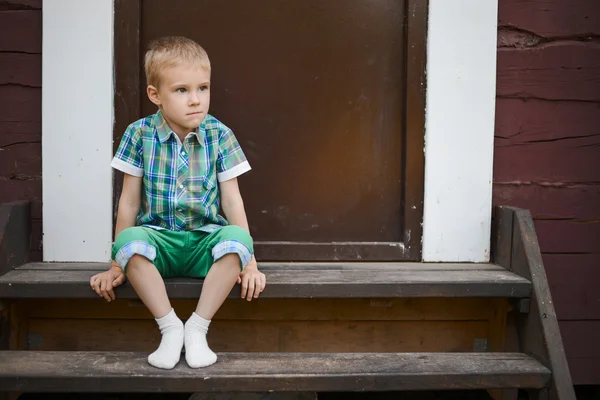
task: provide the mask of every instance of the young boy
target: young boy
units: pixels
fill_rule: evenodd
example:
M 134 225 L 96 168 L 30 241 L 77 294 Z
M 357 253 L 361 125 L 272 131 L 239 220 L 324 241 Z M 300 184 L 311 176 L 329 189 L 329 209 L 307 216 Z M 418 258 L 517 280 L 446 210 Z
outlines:
M 123 283 L 126 274 L 136 292 L 157 321 L 162 336 L 159 348 L 148 357 L 148 362 L 157 368 L 172 369 L 178 362 L 184 344 L 186 361 L 191 368 L 205 367 L 216 362 L 217 356 L 207 345 L 206 336 L 210 321 L 236 283 L 242 284 L 242 297 L 249 301 L 265 289 L 265 275 L 258 271 L 243 203 L 236 178 L 251 168 L 231 130 L 209 114 L 211 66 L 207 54 L 196 42 L 182 37 L 166 37 L 152 42 L 145 57 L 148 98 L 159 107 L 157 113 L 135 122 L 127 128 L 111 165 L 125 174 L 118 210 L 111 269 L 90 278 L 91 288 L 110 302 L 115 299 L 113 288 Z M 163 278 L 176 277 L 205 278 L 197 308 L 184 325 L 176 315 L 168 299 Z M 225 217 L 218 214 L 221 205 Z

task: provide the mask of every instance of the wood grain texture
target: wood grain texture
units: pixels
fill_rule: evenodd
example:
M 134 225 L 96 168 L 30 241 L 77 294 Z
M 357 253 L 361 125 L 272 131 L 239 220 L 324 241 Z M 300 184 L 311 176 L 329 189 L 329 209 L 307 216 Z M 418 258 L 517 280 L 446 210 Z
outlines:
M 533 32 L 544 37 L 566 37 L 596 35 L 600 34 L 600 5 L 597 1 L 581 0 L 556 1 L 540 0 L 501 0 L 499 4 L 499 24 L 512 26 Z
M 498 64 L 497 95 L 503 97 L 534 98 L 552 100 L 600 101 L 600 77 L 597 72 L 600 67 L 600 47 L 597 43 L 575 42 L 552 43 L 532 48 L 524 49 L 502 48 L 498 50 Z
M 600 280 L 600 254 L 544 254 L 543 258 L 557 315 L 560 320 L 600 320 L 600 292 L 597 287 Z M 600 328 L 590 321 L 590 331 Z M 567 348 L 567 356 L 571 356 Z
M 10 10 L 8 11 L 0 11 L 0 52 L 12 52 L 33 53 L 40 54 L 42 51 L 42 14 L 41 10 Z
M 480 321 L 487 320 L 496 299 L 483 298 L 465 299 L 437 299 L 433 298 L 407 299 L 387 298 L 389 299 L 262 299 L 250 303 L 241 299 L 229 299 L 221 307 L 213 319 L 218 320 L 259 321 L 420 321 Z M 152 319 L 151 315 L 141 301 L 135 300 L 118 299 L 110 303 L 97 299 L 81 299 L 75 302 L 68 299 L 22 299 L 15 302 L 30 318 L 51 319 Z M 174 300 L 170 303 L 181 318 L 189 316 L 196 308 L 197 300 Z
M 494 162 L 495 170 L 494 178 L 496 182 L 538 182 L 562 185 L 573 183 L 600 182 L 600 158 L 597 150 L 600 145 L 600 134 L 573 139 L 568 141 L 546 141 L 515 144 L 499 140 L 496 141 Z
M 16 177 L 22 179 L 39 176 L 42 168 L 42 154 L 41 142 L 33 143 L 18 143 L 1 149 L 0 166 L 0 177 L 8 177 L 6 178 Z
M 207 339 L 213 351 L 256 352 L 442 352 L 465 352 L 474 351 L 474 340 L 488 338 L 489 321 L 331 321 L 255 320 L 251 321 L 215 319 L 212 323 Z M 28 350 L 87 351 L 138 351 L 153 352 L 160 341 L 160 333 L 153 319 L 30 319 L 28 326 Z
M 233 387 L 241 391 L 300 391 L 304 390 L 325 391 L 343 388 L 347 391 L 367 391 L 501 388 L 506 387 L 543 387 L 549 379 L 551 373 L 531 357 L 516 353 L 477 353 L 455 354 L 424 353 L 354 354 L 271 354 L 221 353 L 219 362 L 207 368 L 195 371 L 181 364 L 171 371 L 158 370 L 147 363 L 145 353 L 108 353 L 94 352 L 60 353 L 59 352 L 5 352 L 0 358 L 0 387 L 6 390 L 95 392 L 148 392 L 158 390 L 162 392 L 229 391 Z
M 42 0 L 0 0 L 0 11 L 11 10 L 42 10 Z
M 514 272 L 524 277 L 531 279 L 532 287 L 531 306 L 528 314 L 521 314 L 517 316 L 517 326 L 521 350 L 536 357 L 552 370 L 553 378 L 548 390 L 552 399 L 569 400 L 575 400 L 575 394 L 573 390 L 571 378 L 555 311 L 534 226 L 529 212 L 521 209 L 512 209 L 514 213 L 513 232 L 513 246 L 511 268 Z
M 12 84 L 35 87 L 41 87 L 42 69 L 42 59 L 41 54 L 4 53 L 0 53 L 0 85 Z
M 398 268 L 378 269 L 374 263 L 369 269 L 322 269 L 318 270 L 304 269 L 300 263 L 295 269 L 279 270 L 265 270 L 268 284 L 267 288 L 261 295 L 265 298 L 364 298 L 415 297 L 528 297 L 530 293 L 530 282 L 507 271 L 479 270 L 467 267 L 463 270 L 454 270 L 442 271 L 443 264 L 436 265 L 434 270 L 402 270 L 402 263 L 398 263 Z M 89 288 L 89 279 L 96 272 L 88 270 L 74 270 L 68 271 L 46 270 L 14 270 L 0 278 L 0 297 L 11 298 L 37 298 L 41 297 L 60 298 L 94 298 L 98 296 Z M 166 284 L 169 295 L 174 298 L 190 299 L 199 298 L 203 281 L 190 279 L 177 278 L 168 280 Z M 127 282 L 115 290 L 118 298 L 137 298 L 131 285 Z M 232 289 L 230 297 L 239 297 L 240 289 L 238 285 Z
M 493 187 L 493 203 L 497 205 L 508 205 L 530 210 L 534 219 L 556 219 L 579 220 L 591 220 L 600 219 L 600 208 L 598 204 L 600 197 L 600 185 L 586 184 L 566 184 L 561 186 L 549 184 L 527 182 L 497 183 Z

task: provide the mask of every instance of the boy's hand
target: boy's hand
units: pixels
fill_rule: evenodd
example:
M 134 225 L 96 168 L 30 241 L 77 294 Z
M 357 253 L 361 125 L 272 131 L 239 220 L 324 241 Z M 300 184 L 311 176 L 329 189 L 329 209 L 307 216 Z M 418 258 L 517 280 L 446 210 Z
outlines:
M 241 292 L 241 298 L 245 298 L 249 301 L 251 301 L 253 297 L 258 298 L 260 294 L 264 289 L 266 285 L 266 278 L 264 273 L 258 271 L 256 260 L 253 257 L 249 264 L 246 266 L 237 279 L 237 283 L 242 285 Z
M 90 285 L 95 292 L 100 296 L 104 297 L 109 302 L 116 299 L 113 289 L 114 288 L 122 284 L 126 278 L 122 268 L 113 261 L 110 270 L 94 275 L 90 280 Z

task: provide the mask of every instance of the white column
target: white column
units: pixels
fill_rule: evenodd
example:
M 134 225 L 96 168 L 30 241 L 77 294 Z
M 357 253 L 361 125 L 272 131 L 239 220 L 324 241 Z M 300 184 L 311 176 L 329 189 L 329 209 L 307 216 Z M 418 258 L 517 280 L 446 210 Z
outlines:
M 423 241 L 423 261 L 463 261 L 482 262 L 489 261 L 495 100 L 497 21 L 498 0 L 430 0 L 428 35 L 427 66 L 427 94 L 425 148 L 425 187 Z
M 45 261 L 107 261 L 110 257 L 112 222 L 112 172 L 109 166 L 112 153 L 113 115 L 113 0 L 43 0 L 43 92 L 42 96 L 43 214 L 43 245 Z

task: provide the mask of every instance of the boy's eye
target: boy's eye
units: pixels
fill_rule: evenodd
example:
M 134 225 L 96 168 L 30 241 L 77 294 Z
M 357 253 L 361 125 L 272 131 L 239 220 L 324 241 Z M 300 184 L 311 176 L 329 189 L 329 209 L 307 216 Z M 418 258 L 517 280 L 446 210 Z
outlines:
M 175 91 L 181 93 L 185 93 L 186 91 L 186 89 L 184 88 L 179 88 Z
M 208 86 L 202 86 L 198 89 L 201 91 L 205 91 L 208 90 Z

